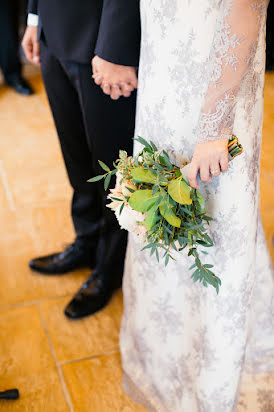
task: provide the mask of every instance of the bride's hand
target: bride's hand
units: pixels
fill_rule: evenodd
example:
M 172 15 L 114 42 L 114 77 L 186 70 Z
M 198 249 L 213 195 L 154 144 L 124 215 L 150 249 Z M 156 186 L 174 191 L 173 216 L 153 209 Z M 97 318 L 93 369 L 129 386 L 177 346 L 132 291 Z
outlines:
M 197 175 L 200 171 L 200 177 L 203 182 L 210 182 L 212 177 L 218 177 L 221 172 L 225 172 L 228 168 L 228 139 L 220 139 L 218 140 L 210 141 L 202 143 L 197 143 L 195 148 L 193 157 L 189 167 L 188 174 L 187 178 L 190 185 L 195 189 L 199 189 L 199 186 L 197 182 Z

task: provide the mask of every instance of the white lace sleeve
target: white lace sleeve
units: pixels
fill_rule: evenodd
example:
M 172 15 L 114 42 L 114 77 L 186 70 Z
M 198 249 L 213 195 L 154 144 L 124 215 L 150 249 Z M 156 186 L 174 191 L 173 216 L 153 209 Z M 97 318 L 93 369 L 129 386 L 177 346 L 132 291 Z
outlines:
M 235 114 L 235 107 L 237 99 L 237 95 L 243 79 L 252 63 L 256 50 L 259 31 L 264 14 L 264 10 L 267 5 L 267 0 L 223 0 L 223 10 L 217 24 L 213 42 L 210 60 L 212 65 L 208 88 L 200 117 L 197 131 L 198 141 L 203 142 L 210 140 L 216 140 L 222 138 L 229 138 L 232 132 Z

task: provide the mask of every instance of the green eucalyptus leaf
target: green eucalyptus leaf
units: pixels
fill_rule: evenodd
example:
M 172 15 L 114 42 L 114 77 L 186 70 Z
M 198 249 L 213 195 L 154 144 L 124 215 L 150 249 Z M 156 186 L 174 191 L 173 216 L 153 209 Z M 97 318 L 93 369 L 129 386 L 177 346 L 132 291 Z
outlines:
M 109 186 L 111 179 L 111 174 L 108 174 L 106 177 L 104 184 L 104 189 L 107 190 Z
M 155 152 L 158 150 L 155 144 L 151 141 L 150 140 L 150 145 Z
M 118 198 L 114 197 L 111 197 L 111 200 L 120 201 L 118 202 L 123 202 L 123 199 Z
M 197 191 L 197 193 L 196 191 L 197 195 L 198 201 L 202 210 L 204 210 L 205 204 L 204 199 L 200 192 Z
M 121 215 L 125 205 L 125 203 L 123 203 L 120 208 L 119 215 Z
M 165 160 L 164 156 L 159 155 L 158 159 L 160 164 L 164 166 L 167 166 Z
M 105 163 L 100 160 L 98 160 L 98 162 L 103 170 L 107 171 L 108 173 L 110 170 L 110 169 Z
M 162 171 L 166 171 L 165 170 L 159 163 L 152 160 L 150 160 L 150 163 L 153 164 L 156 168 L 157 169 Z
M 173 169 L 173 165 L 170 160 L 169 156 L 166 151 L 163 151 L 163 155 L 166 166 L 171 170 Z
M 142 248 L 142 251 L 146 249 L 152 248 L 153 247 L 153 243 L 149 243 L 151 244 L 148 244 Z
M 213 220 L 214 219 L 208 216 L 204 215 L 203 218 L 205 221 L 209 222 Z
M 159 192 L 152 195 L 152 190 L 148 189 L 142 190 L 143 189 L 135 191 L 129 198 L 129 203 L 132 208 L 133 209 L 142 213 L 148 212 L 150 208 L 154 205 L 157 200 L 159 196 Z
M 99 175 L 97 176 L 92 178 L 87 181 L 88 182 L 96 182 L 103 179 L 104 177 L 105 179 L 105 175 Z
M 188 204 L 188 205 L 192 203 L 192 200 L 190 196 L 191 190 L 190 188 L 185 181 L 179 178 L 174 180 L 168 184 L 168 192 L 172 199 L 178 203 L 181 204 Z
M 158 207 L 152 207 L 148 212 L 146 217 L 144 221 L 144 226 L 146 227 L 147 231 L 149 231 L 154 227 L 157 222 L 158 218 Z
M 185 207 L 184 206 L 180 206 L 181 211 L 182 211 L 190 216 L 193 216 L 193 213 Z
M 163 224 L 163 226 L 165 230 L 164 235 L 168 236 L 169 233 L 169 236 L 170 234 L 172 238 L 173 236 L 173 231 L 169 229 L 169 227 L 167 225 Z M 168 239 L 168 238 L 167 236 L 167 241 Z M 170 243 L 169 241 L 168 243 Z
M 152 194 L 154 195 L 155 193 L 159 191 L 159 186 L 158 185 L 154 185 L 152 190 L 153 190 Z
M 213 242 L 209 235 L 208 234 L 204 234 L 205 239 L 206 239 L 211 246 L 213 246 Z
M 156 182 L 156 178 L 157 178 L 156 174 L 149 170 L 138 167 L 139 168 L 133 168 L 131 171 L 131 173 L 135 181 L 139 183 L 149 183 L 153 184 Z
M 152 149 L 152 148 L 148 142 L 143 138 L 141 136 L 137 136 L 139 137 L 134 139 L 136 141 L 137 141 L 146 147 Z
M 212 244 L 208 244 L 208 243 L 202 240 L 197 239 L 196 242 L 201 245 L 205 247 L 212 247 L 213 245 Z
M 172 246 L 174 250 L 178 252 L 178 250 L 176 246 L 175 242 L 172 242 Z
M 160 203 L 159 209 L 161 214 L 169 224 L 175 227 L 180 228 L 181 226 L 181 220 L 175 214 L 173 210 L 168 203 L 162 203 L 161 205 Z
M 124 187 L 131 193 L 134 193 L 135 191 L 135 190 L 127 186 Z

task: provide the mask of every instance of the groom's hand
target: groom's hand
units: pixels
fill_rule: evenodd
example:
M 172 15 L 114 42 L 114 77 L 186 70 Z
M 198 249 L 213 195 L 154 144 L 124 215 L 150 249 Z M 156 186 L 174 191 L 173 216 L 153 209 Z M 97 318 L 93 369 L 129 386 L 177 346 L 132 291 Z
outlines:
M 111 98 L 115 100 L 119 99 L 120 96 L 129 97 L 133 91 L 137 88 L 138 82 L 137 75 L 137 71 L 135 67 L 125 66 L 120 65 L 109 62 L 97 56 L 95 56 L 92 61 L 93 76 L 92 76 L 96 84 L 100 86 L 105 94 L 110 95 Z
M 32 63 L 39 66 L 40 64 L 40 45 L 38 41 L 37 40 L 37 33 L 38 29 L 37 26 L 27 26 L 22 42 L 22 45 L 26 58 Z

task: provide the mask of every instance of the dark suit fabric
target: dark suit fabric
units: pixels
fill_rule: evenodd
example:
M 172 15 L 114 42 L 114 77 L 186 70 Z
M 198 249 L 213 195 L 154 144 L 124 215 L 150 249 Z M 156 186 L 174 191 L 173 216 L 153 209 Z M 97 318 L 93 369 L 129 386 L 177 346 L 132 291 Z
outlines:
M 8 82 L 13 80 L 15 76 L 16 77 L 21 74 L 21 65 L 19 57 L 19 48 L 18 27 L 19 9 L 17 0 L 1 0 L 0 3 L 0 67 L 3 73 L 4 77 Z
M 39 15 L 42 73 L 59 138 L 68 176 L 73 190 L 72 217 L 78 241 L 84 243 L 92 252 L 97 254 L 97 268 L 101 273 L 111 277 L 117 274 L 118 278 L 122 276 L 126 246 L 127 234 L 120 229 L 115 216 L 106 206 L 106 193 L 103 188 L 103 183 L 87 183 L 88 178 L 104 173 L 98 164 L 98 158 L 112 167 L 121 149 L 132 152 L 135 118 L 136 92 L 129 98 L 121 98 L 117 101 L 112 100 L 102 92 L 99 86 L 95 85 L 92 78 L 91 60 L 95 52 L 103 58 L 127 65 L 138 65 L 140 42 L 140 20 L 137 0 L 132 0 L 131 7 L 124 7 L 121 15 L 121 7 L 129 0 L 83 0 L 79 1 L 69 0 L 30 0 L 28 11 Z M 128 40 L 124 39 L 128 33 Z
M 98 264 L 105 273 L 114 267 L 121 275 L 126 245 L 126 232 L 120 230 L 114 214 L 106 206 L 106 193 L 103 188 L 102 182 L 96 183 L 87 183 L 87 179 L 96 175 L 104 173 L 97 163 L 99 158 L 111 167 L 118 156 L 120 148 L 132 153 L 132 138 L 134 133 L 135 111 L 135 92 L 129 99 L 122 98 L 117 101 L 111 100 L 108 96 L 104 95 L 99 87 L 95 85 L 91 78 L 91 65 L 59 60 L 51 51 L 44 42 L 41 42 L 41 64 L 44 81 L 60 142 L 62 151 L 70 182 L 73 188 L 72 217 L 78 239 L 90 244 L 93 253 L 94 247 L 99 241 L 98 256 Z M 114 246 L 111 237 L 116 238 Z
M 29 1 L 28 12 L 39 15 L 40 23 L 40 31 L 43 30 L 49 48 L 62 60 L 75 61 L 85 63 L 90 62 L 95 50 L 97 55 L 107 60 L 120 64 L 130 66 L 137 66 L 139 59 L 140 31 L 139 4 L 139 0 L 83 0 L 79 1 L 73 0 L 31 0 Z

